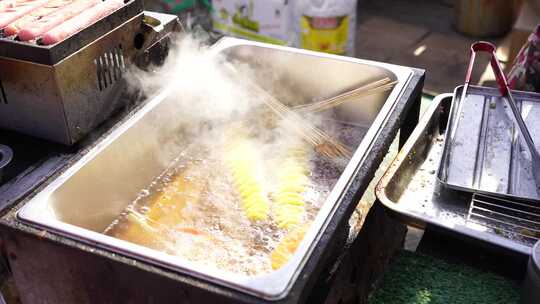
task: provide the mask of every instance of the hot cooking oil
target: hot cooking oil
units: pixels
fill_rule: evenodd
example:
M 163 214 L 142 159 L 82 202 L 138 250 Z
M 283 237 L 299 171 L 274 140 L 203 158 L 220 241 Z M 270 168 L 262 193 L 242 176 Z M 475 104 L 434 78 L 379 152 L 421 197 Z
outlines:
M 183 152 L 167 171 L 153 181 L 104 232 L 108 235 L 210 267 L 245 275 L 254 275 L 266 273 L 283 266 L 299 245 L 309 225 L 314 219 L 340 174 L 340 168 L 328 160 L 317 156 L 313 148 L 295 142 L 280 152 L 273 149 L 256 149 L 264 144 L 248 137 L 236 142 L 232 149 L 230 137 L 223 145 L 214 143 L 212 147 L 194 147 Z M 254 218 L 249 212 L 249 207 L 265 213 Z M 251 205 L 246 207 L 246 203 L 255 204 L 263 201 L 267 206 L 263 208 Z

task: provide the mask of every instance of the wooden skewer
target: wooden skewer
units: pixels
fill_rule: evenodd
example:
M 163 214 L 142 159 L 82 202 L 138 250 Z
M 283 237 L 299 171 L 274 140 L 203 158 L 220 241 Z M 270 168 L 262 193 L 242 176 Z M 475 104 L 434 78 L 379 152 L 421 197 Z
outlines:
M 300 112 L 307 113 L 311 113 L 324 111 L 335 107 L 340 105 L 344 103 L 353 101 L 358 98 L 373 95 L 382 92 L 387 91 L 392 89 L 396 82 L 393 82 L 373 89 L 367 90 L 363 90 L 355 92 L 347 93 L 343 95 L 326 100 L 296 107 L 295 110 Z
M 320 104 L 330 104 L 336 101 L 345 100 L 352 97 L 356 97 L 365 95 L 367 93 L 372 93 L 381 91 L 393 86 L 396 83 L 391 81 L 388 77 L 376 81 L 368 84 L 343 93 L 333 97 L 325 99 L 324 100 L 305 105 L 301 105 L 292 109 L 298 109 Z
M 387 77 L 379 80 L 360 87 L 346 92 L 334 97 L 329 98 L 324 100 L 312 103 L 306 105 L 302 105 L 294 107 L 293 110 L 305 113 L 312 113 L 327 110 L 347 102 L 353 101 L 358 98 L 372 95 L 390 90 L 394 87 L 397 81 L 391 81 L 391 79 Z
M 252 81 L 246 78 L 242 78 L 249 87 L 258 97 L 262 97 L 262 101 L 295 132 L 299 134 L 302 138 L 315 147 L 318 152 L 330 158 L 343 157 L 350 157 L 353 155 L 346 146 L 333 139 L 322 130 L 313 125 L 308 121 L 303 118 L 297 113 L 286 106 L 262 88 Z M 229 64 L 225 64 L 226 69 L 233 74 L 238 80 L 241 76 L 233 66 Z

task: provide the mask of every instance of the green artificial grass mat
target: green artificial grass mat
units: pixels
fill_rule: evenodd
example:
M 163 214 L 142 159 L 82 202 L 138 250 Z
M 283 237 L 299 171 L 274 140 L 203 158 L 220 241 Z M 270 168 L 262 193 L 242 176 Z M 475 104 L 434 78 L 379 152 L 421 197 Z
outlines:
M 370 297 L 368 304 L 476 304 L 511 304 L 519 302 L 520 286 L 514 282 L 492 273 L 486 273 L 464 265 L 456 265 L 428 256 L 403 250 L 394 260 L 385 274 L 379 287 Z

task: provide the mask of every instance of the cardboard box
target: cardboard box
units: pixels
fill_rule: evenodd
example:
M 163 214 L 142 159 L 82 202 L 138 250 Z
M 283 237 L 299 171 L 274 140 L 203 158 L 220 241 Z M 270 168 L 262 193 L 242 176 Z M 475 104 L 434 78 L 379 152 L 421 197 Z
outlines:
M 213 12 L 212 17 L 214 30 L 224 34 L 252 40 L 283 45 L 287 45 L 292 39 L 289 26 L 290 12 L 290 5 L 288 0 L 212 0 Z

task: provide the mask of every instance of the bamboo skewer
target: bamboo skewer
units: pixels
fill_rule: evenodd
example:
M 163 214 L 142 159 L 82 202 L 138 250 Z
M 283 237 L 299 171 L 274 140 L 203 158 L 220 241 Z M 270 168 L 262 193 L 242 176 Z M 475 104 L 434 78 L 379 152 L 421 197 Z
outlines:
M 391 81 L 391 79 L 387 77 L 384 78 L 379 80 L 360 87 L 346 92 L 334 97 L 333 97 L 320 101 L 304 105 L 300 105 L 292 108 L 293 110 L 304 113 L 311 113 L 320 112 L 335 107 L 344 103 L 353 101 L 357 98 L 364 97 L 391 90 L 398 81 Z
M 324 132 L 304 119 L 298 114 L 291 110 L 263 89 L 253 83 L 249 84 L 258 95 L 263 96 L 263 100 L 267 106 L 271 108 L 286 124 L 302 136 L 307 141 L 315 147 L 317 151 L 330 158 L 343 157 L 351 157 L 352 154 L 348 148 L 334 140 Z
M 302 138 L 315 147 L 316 151 L 330 158 L 344 157 L 348 158 L 352 157 L 352 153 L 347 147 L 336 140 L 333 139 L 322 130 L 313 125 L 274 97 L 265 90 L 249 79 L 242 78 L 249 87 L 258 97 L 262 97 L 262 101 L 293 130 L 301 136 Z M 226 68 L 235 75 L 237 79 L 241 77 L 235 68 L 229 64 L 225 64 Z

